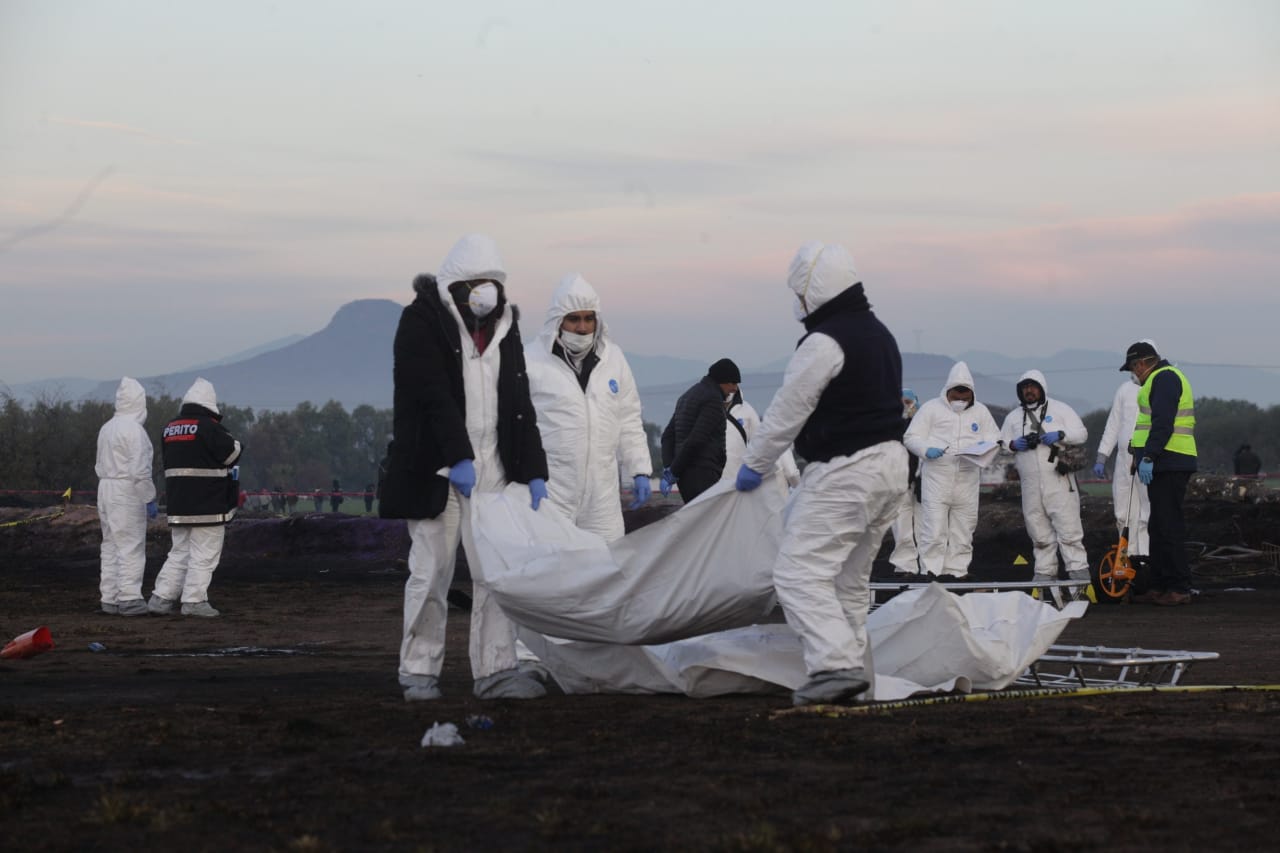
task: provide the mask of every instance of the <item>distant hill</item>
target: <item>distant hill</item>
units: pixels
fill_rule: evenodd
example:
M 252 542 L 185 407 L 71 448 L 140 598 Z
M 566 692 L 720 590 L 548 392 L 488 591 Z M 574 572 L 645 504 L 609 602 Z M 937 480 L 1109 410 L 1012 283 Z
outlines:
M 212 361 L 183 368 L 181 372 L 191 372 L 207 370 L 219 366 L 246 360 L 257 355 L 278 350 L 304 339 L 307 335 L 299 334 L 293 334 Z

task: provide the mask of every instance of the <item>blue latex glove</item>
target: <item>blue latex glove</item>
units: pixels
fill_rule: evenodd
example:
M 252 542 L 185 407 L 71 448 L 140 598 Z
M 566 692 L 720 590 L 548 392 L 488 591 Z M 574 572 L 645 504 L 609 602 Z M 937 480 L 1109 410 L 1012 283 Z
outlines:
M 669 468 L 664 468 L 660 481 L 660 492 L 663 497 L 668 497 L 677 480 Z
M 651 485 L 650 478 L 645 475 L 637 475 L 634 479 L 635 500 L 628 507 L 629 510 L 634 510 L 644 505 L 651 498 Z
M 449 481 L 463 496 L 469 498 L 476 483 L 476 476 L 473 461 L 469 459 L 463 459 L 449 469 Z
M 147 502 L 146 507 L 147 519 L 154 519 L 158 517 L 158 508 L 157 501 L 154 500 Z
M 546 481 L 541 478 L 534 478 L 530 480 L 528 485 L 531 497 L 531 506 L 534 511 L 538 510 L 541 501 L 546 498 L 547 492 Z
M 931 447 L 926 450 L 926 459 L 936 459 L 944 455 L 944 449 L 935 447 Z
M 1092 470 L 1095 478 L 1101 479 L 1105 479 L 1105 464 L 1101 461 L 1095 463 Z
M 1048 431 L 1042 435 L 1041 440 L 1043 444 L 1051 445 L 1061 440 L 1064 436 L 1064 431 Z
M 1019 436 L 1014 439 L 1011 443 L 1011 446 L 1014 451 L 1024 451 L 1028 449 L 1028 446 L 1025 437 Z
M 763 475 L 754 471 L 744 464 L 739 469 L 736 480 L 736 488 L 740 491 L 751 491 L 757 488 L 761 485 L 763 479 Z
M 1150 485 L 1153 479 L 1153 460 L 1149 458 L 1143 458 L 1137 466 L 1137 472 L 1138 478 L 1143 485 Z

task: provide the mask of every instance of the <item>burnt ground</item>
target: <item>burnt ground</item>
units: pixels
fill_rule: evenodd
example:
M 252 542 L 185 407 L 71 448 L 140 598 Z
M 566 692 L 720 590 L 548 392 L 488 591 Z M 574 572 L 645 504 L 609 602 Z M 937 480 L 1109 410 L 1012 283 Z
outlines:
M 1280 692 L 1147 693 L 922 706 L 844 718 L 783 714 L 788 697 L 553 696 L 537 702 L 480 702 L 470 696 L 465 610 L 451 610 L 443 701 L 403 703 L 395 678 L 406 545 L 394 524 L 335 516 L 238 520 L 211 592 L 220 620 L 96 615 L 95 518 L 75 507 L 66 516 L 0 530 L 0 634 L 9 637 L 48 624 L 58 648 L 32 659 L 0 661 L 0 820 L 4 848 L 21 851 L 119 849 L 248 850 L 699 849 L 722 850 L 1131 850 L 1274 849 L 1280 820 Z M 1199 558 L 1200 597 L 1188 608 L 1101 604 L 1070 626 L 1060 643 L 1218 652 L 1183 676 L 1184 685 L 1280 684 L 1280 578 L 1273 563 L 1254 559 L 1228 563 Z M 1280 540 L 1278 506 L 1205 502 L 1193 507 L 1192 537 L 1209 547 Z M 974 571 L 1008 575 L 1016 553 L 1028 553 L 1014 504 L 985 503 Z M 1104 502 L 1088 500 L 1086 515 L 1094 561 L 1111 541 Z M 422 733 L 436 721 L 458 723 L 466 745 L 420 749 Z M 147 590 L 162 559 L 168 536 L 157 524 L 149 552 Z M 492 718 L 492 729 L 470 729 L 464 721 L 477 713 Z

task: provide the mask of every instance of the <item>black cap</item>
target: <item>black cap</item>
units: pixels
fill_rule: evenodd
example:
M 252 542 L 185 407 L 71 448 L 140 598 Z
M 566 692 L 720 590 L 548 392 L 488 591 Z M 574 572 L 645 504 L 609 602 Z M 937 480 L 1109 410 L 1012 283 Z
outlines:
M 738 366 L 731 360 L 727 358 L 722 358 L 711 365 L 709 369 L 708 374 L 714 381 L 720 384 L 725 384 L 732 383 L 736 384 L 741 382 L 741 376 Z
M 1145 341 L 1140 341 L 1131 345 L 1126 352 L 1125 361 L 1119 370 L 1123 372 L 1130 370 L 1133 362 L 1150 357 L 1158 357 L 1158 353 L 1153 345 Z

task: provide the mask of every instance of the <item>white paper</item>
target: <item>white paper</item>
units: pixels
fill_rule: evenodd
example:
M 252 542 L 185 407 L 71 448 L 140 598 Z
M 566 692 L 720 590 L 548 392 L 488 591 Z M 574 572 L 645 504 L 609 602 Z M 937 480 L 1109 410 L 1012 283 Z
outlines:
M 994 459 L 1000 445 L 992 441 L 982 441 L 972 445 L 952 451 L 961 458 L 976 465 L 981 468 L 985 468 Z

